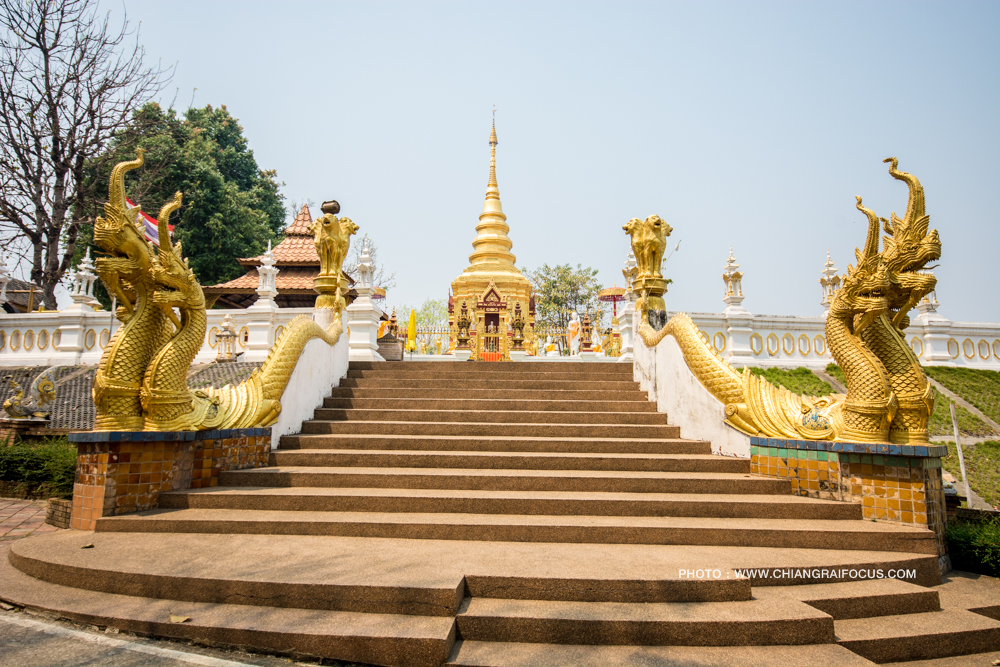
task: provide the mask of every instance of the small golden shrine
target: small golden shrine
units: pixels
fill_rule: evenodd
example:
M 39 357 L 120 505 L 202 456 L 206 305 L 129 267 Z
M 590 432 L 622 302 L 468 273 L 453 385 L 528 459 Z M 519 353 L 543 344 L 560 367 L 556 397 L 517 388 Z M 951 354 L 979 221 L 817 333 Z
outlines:
M 469 346 L 472 350 L 472 359 L 483 361 L 509 360 L 513 344 L 515 311 L 529 314 L 524 329 L 525 348 L 532 353 L 536 344 L 533 328 L 535 311 L 531 285 L 516 267 L 516 257 L 511 252 L 512 242 L 508 236 L 509 227 L 502 209 L 495 169 L 497 138 L 494 121 L 489 140 L 490 148 L 490 171 L 483 211 L 476 229 L 477 235 L 472 244 L 475 251 L 469 256 L 470 266 L 452 282 L 452 294 L 449 300 L 449 317 L 451 346 L 454 350 L 458 339 L 458 321 L 464 304 L 471 324 L 469 335 Z

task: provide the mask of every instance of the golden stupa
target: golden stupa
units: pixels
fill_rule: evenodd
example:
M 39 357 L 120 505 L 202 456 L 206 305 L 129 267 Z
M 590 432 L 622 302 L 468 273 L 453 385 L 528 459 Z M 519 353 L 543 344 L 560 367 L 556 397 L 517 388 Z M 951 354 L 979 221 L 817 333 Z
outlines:
M 464 303 L 476 333 L 469 345 L 473 351 L 473 360 L 508 360 L 512 334 L 511 321 L 517 310 L 526 324 L 524 332 L 528 349 L 533 350 L 534 305 L 531 286 L 515 265 L 516 257 L 511 251 L 512 242 L 508 236 L 509 227 L 502 209 L 496 175 L 496 147 L 498 143 L 494 121 L 489 140 L 490 148 L 490 171 L 483 211 L 476 229 L 477 235 L 472 244 L 474 249 L 469 258 L 470 265 L 453 281 L 449 303 L 452 349 L 457 337 L 457 323 Z

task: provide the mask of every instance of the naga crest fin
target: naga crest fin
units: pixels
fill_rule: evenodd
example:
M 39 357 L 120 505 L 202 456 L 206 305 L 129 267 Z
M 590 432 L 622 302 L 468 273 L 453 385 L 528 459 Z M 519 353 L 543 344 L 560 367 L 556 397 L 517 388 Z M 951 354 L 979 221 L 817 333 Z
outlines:
M 893 214 L 893 226 L 896 231 L 902 231 L 906 233 L 913 224 L 925 216 L 925 207 L 924 190 L 918 179 L 909 173 L 898 170 L 898 158 L 892 157 L 882 161 L 890 164 L 889 173 L 896 179 L 905 182 L 909 189 L 909 194 L 906 212 L 901 221 Z
M 178 191 L 175 194 L 173 200 L 164 204 L 160 211 L 158 218 L 158 239 L 161 252 L 173 252 L 169 231 L 169 218 L 172 213 L 180 208 L 182 200 L 182 193 Z
M 117 206 L 124 212 L 128 211 L 130 207 L 127 202 L 126 198 L 124 182 L 124 176 L 126 172 L 141 167 L 144 162 L 144 149 L 136 148 L 136 160 L 123 162 L 116 164 L 111 173 L 109 181 L 109 202 Z
M 879 251 L 879 217 L 872 211 L 864 207 L 860 196 L 856 196 L 856 208 L 865 214 L 869 222 L 868 234 L 866 240 L 864 251 L 857 255 L 859 264 L 863 261 L 877 255 Z

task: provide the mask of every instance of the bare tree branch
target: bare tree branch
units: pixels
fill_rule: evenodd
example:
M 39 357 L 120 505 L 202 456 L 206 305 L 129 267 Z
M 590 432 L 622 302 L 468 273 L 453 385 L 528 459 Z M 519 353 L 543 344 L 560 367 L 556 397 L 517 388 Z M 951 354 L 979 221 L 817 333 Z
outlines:
M 54 290 L 69 268 L 81 226 L 92 224 L 95 193 L 89 192 L 84 175 L 89 163 L 98 157 L 111 138 L 125 126 L 134 111 L 164 88 L 172 74 L 172 68 L 148 67 L 143 64 L 145 53 L 125 15 L 116 28 L 110 13 L 99 13 L 97 0 L 0 0 L 0 248 L 25 248 L 32 281 L 41 287 L 46 308 L 56 308 Z

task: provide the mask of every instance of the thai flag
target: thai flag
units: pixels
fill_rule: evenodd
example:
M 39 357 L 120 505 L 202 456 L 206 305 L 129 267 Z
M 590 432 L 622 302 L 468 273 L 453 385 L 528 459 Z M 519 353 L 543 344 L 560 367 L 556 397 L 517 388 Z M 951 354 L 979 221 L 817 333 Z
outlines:
M 143 211 L 140 211 L 144 223 L 146 239 L 159 248 L 158 221 Z M 127 198 L 125 199 L 129 206 L 135 207 L 135 204 Z M 174 227 L 173 225 L 168 225 L 169 232 L 172 234 Z

